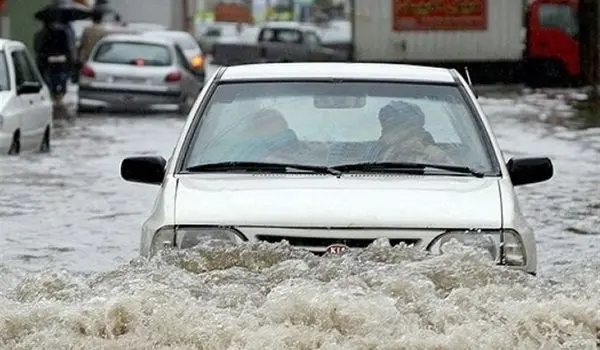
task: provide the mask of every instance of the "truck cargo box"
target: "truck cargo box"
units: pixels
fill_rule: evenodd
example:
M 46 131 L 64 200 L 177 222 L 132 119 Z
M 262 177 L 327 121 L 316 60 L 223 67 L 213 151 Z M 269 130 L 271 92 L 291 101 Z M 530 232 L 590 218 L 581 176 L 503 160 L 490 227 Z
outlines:
M 354 0 L 354 61 L 378 61 L 383 62 L 406 61 L 414 62 L 447 61 L 515 61 L 521 59 L 524 51 L 524 42 L 522 33 L 524 12 L 522 0 L 449 0 L 438 1 L 408 0 Z

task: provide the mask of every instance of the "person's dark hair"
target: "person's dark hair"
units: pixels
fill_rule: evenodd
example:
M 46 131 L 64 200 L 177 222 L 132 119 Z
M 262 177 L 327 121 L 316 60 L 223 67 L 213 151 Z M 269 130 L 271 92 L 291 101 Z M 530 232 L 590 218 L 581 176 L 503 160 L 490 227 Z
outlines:
M 93 22 L 96 23 L 101 23 L 103 19 L 104 15 L 104 13 L 100 11 L 93 11 L 91 17 Z

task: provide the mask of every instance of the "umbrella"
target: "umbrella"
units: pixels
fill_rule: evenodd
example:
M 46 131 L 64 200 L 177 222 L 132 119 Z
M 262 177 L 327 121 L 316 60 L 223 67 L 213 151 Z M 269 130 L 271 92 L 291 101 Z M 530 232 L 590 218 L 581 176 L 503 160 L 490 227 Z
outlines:
M 53 21 L 70 22 L 85 19 L 91 17 L 91 11 L 82 9 L 81 7 L 77 7 L 72 5 L 48 5 L 43 8 L 35 13 L 34 17 L 38 20 L 46 22 L 47 21 Z

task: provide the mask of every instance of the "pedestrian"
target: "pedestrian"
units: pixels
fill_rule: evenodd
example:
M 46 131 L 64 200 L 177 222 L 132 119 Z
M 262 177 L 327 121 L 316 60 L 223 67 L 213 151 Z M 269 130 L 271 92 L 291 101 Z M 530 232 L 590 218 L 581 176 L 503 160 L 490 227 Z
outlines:
M 85 63 L 88 59 L 91 51 L 98 41 L 104 37 L 108 33 L 108 29 L 103 22 L 104 15 L 104 11 L 98 8 L 94 8 L 92 15 L 92 24 L 84 29 L 81 38 L 79 50 L 79 58 L 80 62 Z
M 116 26 L 125 27 L 126 25 L 127 24 L 123 22 L 121 17 L 120 14 L 116 13 L 115 12 L 114 19 L 114 23 Z
M 76 53 L 74 41 L 70 34 L 66 24 L 59 18 L 52 20 L 45 20 L 41 29 L 36 32 L 34 38 L 34 49 L 36 56 L 36 63 L 42 75 L 45 82 L 48 86 L 55 104 L 61 104 L 67 88 L 67 83 L 74 69 L 76 58 Z

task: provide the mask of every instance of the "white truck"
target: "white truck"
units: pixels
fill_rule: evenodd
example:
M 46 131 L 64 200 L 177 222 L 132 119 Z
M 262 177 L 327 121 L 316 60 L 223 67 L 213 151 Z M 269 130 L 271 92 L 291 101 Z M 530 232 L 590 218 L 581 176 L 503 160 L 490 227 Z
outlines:
M 191 17 L 195 10 L 196 0 L 187 1 L 175 0 L 110 0 L 110 5 L 116 12 L 120 14 L 122 21 L 127 22 L 150 23 L 160 25 L 175 30 L 186 30 L 186 21 L 191 24 Z M 188 8 L 184 10 L 184 3 L 186 3 Z
M 502 81 L 514 79 L 520 68 L 525 49 L 523 24 L 525 13 L 525 7 L 522 0 L 461 0 L 448 1 L 392 0 L 355 0 L 352 15 L 352 33 L 353 41 L 349 60 L 360 62 L 386 62 L 437 65 L 457 69 L 462 72 L 467 65 L 473 79 L 479 81 L 489 79 Z

